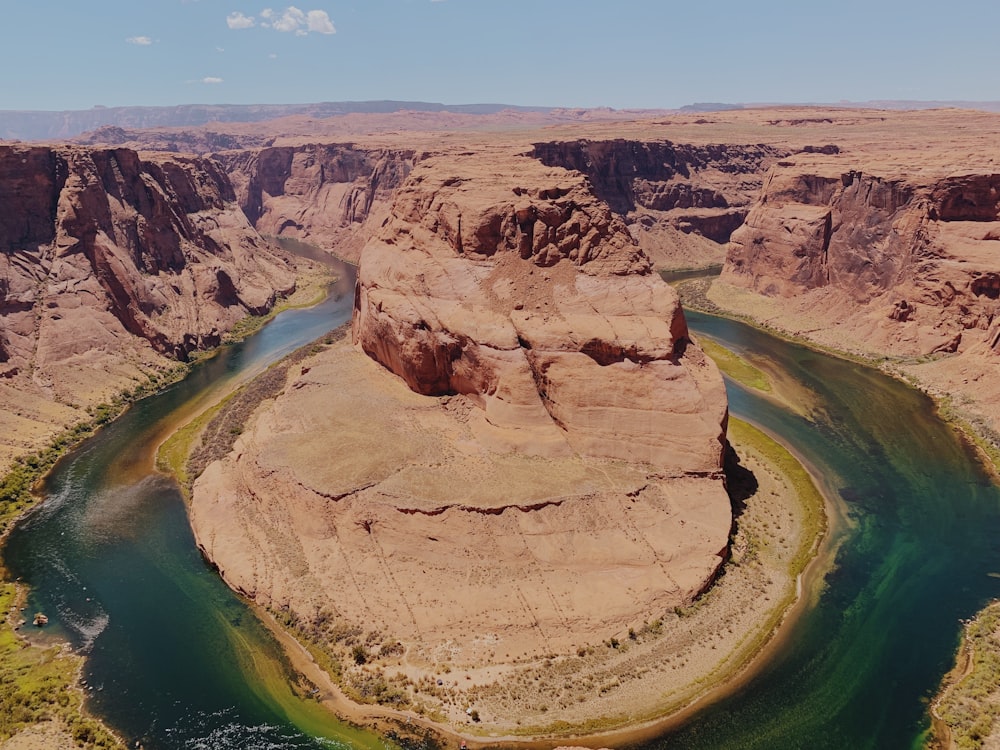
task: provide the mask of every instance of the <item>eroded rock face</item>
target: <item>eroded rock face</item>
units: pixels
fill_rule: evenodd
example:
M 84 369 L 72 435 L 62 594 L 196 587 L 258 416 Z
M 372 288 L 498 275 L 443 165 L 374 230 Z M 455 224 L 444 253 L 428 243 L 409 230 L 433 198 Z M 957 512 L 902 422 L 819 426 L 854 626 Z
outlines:
M 775 147 L 731 145 L 705 146 L 678 145 L 663 141 L 577 141 L 536 142 L 529 152 L 546 165 L 578 171 L 586 176 L 596 197 L 624 221 L 640 248 L 659 267 L 689 267 L 722 261 L 722 244 L 741 223 L 759 188 L 766 168 L 787 151 Z M 232 179 L 241 205 L 253 224 L 264 234 L 293 236 L 326 247 L 351 260 L 356 260 L 365 242 L 380 230 L 397 191 L 422 154 L 415 149 L 378 147 L 346 143 L 314 143 L 216 153 Z M 483 232 L 498 231 L 499 227 L 483 228 Z
M 716 370 L 691 343 L 675 292 L 650 271 L 650 263 L 629 234 L 621 218 L 595 196 L 581 174 L 544 166 L 524 156 L 490 165 L 481 154 L 474 157 L 438 157 L 423 161 L 397 196 L 389 222 L 363 253 L 353 325 L 354 340 L 364 351 L 405 380 L 412 390 L 428 395 L 463 394 L 483 406 L 483 434 L 499 443 L 548 455 L 574 453 L 647 462 L 676 473 L 717 471 L 724 439 L 725 399 Z
M 0 199 L 5 207 L 0 220 L 0 371 L 13 389 L 72 406 L 50 416 L 60 427 L 73 410 L 107 397 L 146 369 L 157 367 L 156 356 L 183 359 L 196 348 L 216 345 L 240 318 L 269 311 L 277 295 L 294 289 L 294 271 L 268 247 L 240 211 L 226 175 L 210 160 L 162 155 L 144 157 L 129 149 L 0 145 Z M 18 433 L 45 432 L 50 417 L 31 410 L 22 415 L 34 426 L 12 425 Z M 18 409 L 32 400 L 26 395 L 10 408 Z
M 413 150 L 367 148 L 335 143 L 274 147 L 235 152 L 224 152 L 216 155 L 232 179 L 240 204 L 251 222 L 262 234 L 290 236 L 309 241 L 322 247 L 335 248 L 341 257 L 356 260 L 364 243 L 386 217 L 393 193 L 402 183 L 416 158 Z
M 998 204 L 1000 175 L 982 174 L 958 175 L 936 173 L 908 176 L 892 171 L 871 174 L 858 170 L 845 170 L 843 161 L 801 159 L 777 165 L 768 176 L 759 199 L 730 244 L 723 281 L 755 290 L 765 295 L 815 303 L 818 297 L 841 300 L 840 312 L 829 320 L 830 328 L 854 326 L 867 332 L 857 342 L 863 348 L 889 347 L 888 354 L 913 355 L 956 351 L 967 336 L 973 343 L 989 330 L 998 314 L 997 263 L 993 247 L 1000 235 Z

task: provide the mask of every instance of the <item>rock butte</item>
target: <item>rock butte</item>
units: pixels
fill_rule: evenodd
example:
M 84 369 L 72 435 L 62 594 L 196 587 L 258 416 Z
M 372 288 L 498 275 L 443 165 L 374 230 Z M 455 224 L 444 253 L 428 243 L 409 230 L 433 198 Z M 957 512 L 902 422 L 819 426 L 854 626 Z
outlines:
M 727 409 L 720 373 L 690 339 L 676 293 L 659 278 L 617 214 L 594 195 L 584 176 L 517 153 L 459 153 L 422 158 L 398 190 L 386 221 L 362 252 L 353 324 L 354 350 L 344 345 L 306 362 L 277 402 L 253 421 L 228 458 L 209 467 L 194 486 L 191 514 L 199 543 L 230 584 L 267 606 L 376 633 L 382 649 L 402 643 L 405 668 L 428 675 L 443 664 L 464 668 L 503 667 L 601 641 L 689 601 L 711 582 L 727 553 L 732 514 L 720 471 Z

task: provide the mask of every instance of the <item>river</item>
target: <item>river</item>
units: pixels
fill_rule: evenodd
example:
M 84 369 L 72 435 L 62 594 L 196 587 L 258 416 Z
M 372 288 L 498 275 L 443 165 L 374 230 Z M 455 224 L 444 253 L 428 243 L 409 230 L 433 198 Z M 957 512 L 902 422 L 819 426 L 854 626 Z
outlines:
M 703 710 L 678 731 L 647 745 L 651 748 L 901 748 L 917 746 L 928 724 L 927 701 L 951 663 L 959 635 L 959 619 L 969 617 L 1000 591 L 1000 582 L 989 574 L 1000 572 L 1000 494 L 973 456 L 938 417 L 927 397 L 873 370 L 784 342 L 734 321 L 688 313 L 693 331 L 716 339 L 797 388 L 804 406 L 795 412 L 728 382 L 732 413 L 782 437 L 821 477 L 827 491 L 840 497 L 847 516 L 833 566 L 777 656 L 739 692 Z M 151 469 L 155 446 L 172 430 L 217 398 L 221 390 L 350 318 L 354 269 L 344 267 L 329 300 L 317 308 L 284 312 L 254 337 L 195 367 L 187 380 L 130 408 L 123 417 L 61 461 L 45 485 L 46 500 L 15 529 L 4 553 L 9 569 L 32 585 L 29 611 L 43 610 L 52 617 L 45 638 L 65 638 L 88 655 L 85 670 L 92 709 L 128 738 L 150 748 L 382 747 L 382 740 L 333 721 L 314 702 L 297 697 L 287 688 L 287 666 L 277 646 L 243 603 L 225 587 L 197 554 L 177 486 Z

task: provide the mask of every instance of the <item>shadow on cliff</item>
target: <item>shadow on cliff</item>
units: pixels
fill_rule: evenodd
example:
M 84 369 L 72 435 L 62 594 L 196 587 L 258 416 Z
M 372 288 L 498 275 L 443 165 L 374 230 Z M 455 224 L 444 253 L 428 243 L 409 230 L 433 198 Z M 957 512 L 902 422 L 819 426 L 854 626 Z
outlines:
M 726 446 L 723 467 L 726 479 L 726 486 L 732 505 L 734 525 L 737 519 L 742 515 L 746 508 L 746 501 L 758 491 L 759 484 L 753 472 L 740 463 L 740 457 L 730 444 Z

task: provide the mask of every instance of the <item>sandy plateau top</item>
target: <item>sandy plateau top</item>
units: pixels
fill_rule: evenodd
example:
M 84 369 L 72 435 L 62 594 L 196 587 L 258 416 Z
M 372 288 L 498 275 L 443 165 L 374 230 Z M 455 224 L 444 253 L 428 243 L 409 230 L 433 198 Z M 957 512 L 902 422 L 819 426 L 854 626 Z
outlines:
M 859 167 L 879 171 L 896 170 L 904 172 L 979 170 L 997 163 L 994 145 L 1000 137 L 1000 114 L 951 108 L 907 111 L 804 106 L 776 106 L 702 113 L 663 113 L 654 117 L 642 112 L 592 113 L 577 116 L 504 113 L 493 115 L 464 115 L 402 112 L 384 115 L 357 114 L 323 119 L 297 116 L 259 123 L 212 123 L 198 127 L 100 131 L 78 138 L 83 142 L 110 143 L 159 149 L 171 144 L 182 151 L 185 143 L 211 145 L 213 150 L 259 146 L 291 146 L 321 142 L 349 142 L 364 147 L 417 148 L 432 154 L 455 147 L 474 148 L 502 144 L 525 146 L 535 142 L 586 139 L 664 140 L 697 145 L 722 144 L 766 144 L 798 151 L 807 146 L 836 145 L 840 152 L 857 159 Z M 223 135 L 230 140 L 210 142 L 205 134 Z

